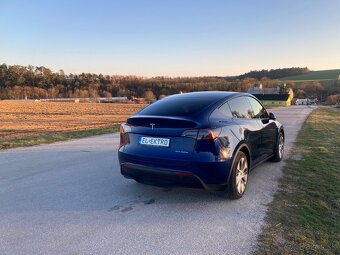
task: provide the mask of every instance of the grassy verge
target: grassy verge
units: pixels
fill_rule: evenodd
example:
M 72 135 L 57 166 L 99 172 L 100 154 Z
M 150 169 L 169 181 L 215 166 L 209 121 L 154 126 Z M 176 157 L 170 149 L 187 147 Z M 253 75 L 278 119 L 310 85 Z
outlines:
M 105 127 L 103 128 L 77 131 L 65 132 L 61 132 L 44 135 L 24 138 L 20 139 L 4 141 L 0 141 L 0 149 L 6 149 L 18 147 L 23 147 L 36 145 L 56 142 L 61 141 L 65 141 L 67 140 L 80 138 L 97 135 L 110 133 L 119 131 L 119 127 Z
M 267 223 L 259 239 L 260 244 L 255 254 L 340 254 L 340 109 L 332 108 L 319 108 L 312 113 L 306 121 L 299 135 L 293 151 L 294 158 L 288 160 L 284 170 L 284 175 L 280 182 L 280 187 L 271 205 L 266 219 Z

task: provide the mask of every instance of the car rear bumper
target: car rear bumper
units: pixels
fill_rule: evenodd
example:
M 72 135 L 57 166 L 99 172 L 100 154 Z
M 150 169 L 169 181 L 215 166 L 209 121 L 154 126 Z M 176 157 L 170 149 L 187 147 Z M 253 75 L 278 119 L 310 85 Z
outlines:
M 138 157 L 132 157 L 121 152 L 119 154 L 119 158 L 121 169 L 121 174 L 127 178 L 133 179 L 141 183 L 158 186 L 181 186 L 197 188 L 203 188 L 207 190 L 221 190 L 225 188 L 229 177 L 229 161 L 219 162 L 180 162 L 176 165 L 173 160 L 163 160 L 159 159 L 154 161 L 153 163 L 145 161 L 141 161 Z
M 204 187 L 202 181 L 196 176 L 191 173 L 187 172 L 175 171 L 170 169 L 158 168 L 153 168 L 141 165 L 134 164 L 128 163 L 122 163 L 121 166 L 121 173 L 127 178 L 134 179 L 139 182 L 159 186 L 174 186 L 174 185 L 200 188 Z

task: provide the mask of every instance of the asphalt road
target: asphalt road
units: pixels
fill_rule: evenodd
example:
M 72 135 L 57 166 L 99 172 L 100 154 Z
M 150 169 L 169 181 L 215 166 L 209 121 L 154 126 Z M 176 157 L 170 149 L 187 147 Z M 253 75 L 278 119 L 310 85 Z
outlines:
M 165 189 L 139 184 L 131 180 L 124 179 L 120 174 L 117 157 L 118 133 L 34 147 L 0 151 L 0 254 L 154 254 L 248 254 L 255 248 L 267 208 L 277 188 L 277 182 L 284 162 L 278 163 L 266 163 L 251 172 L 248 187 L 245 195 L 242 199 L 235 201 L 227 200 L 221 192 L 210 193 L 202 190 L 179 188 Z M 286 157 L 304 120 L 313 109 L 305 106 L 298 106 L 287 108 L 278 108 L 272 111 L 285 126 L 286 134 Z

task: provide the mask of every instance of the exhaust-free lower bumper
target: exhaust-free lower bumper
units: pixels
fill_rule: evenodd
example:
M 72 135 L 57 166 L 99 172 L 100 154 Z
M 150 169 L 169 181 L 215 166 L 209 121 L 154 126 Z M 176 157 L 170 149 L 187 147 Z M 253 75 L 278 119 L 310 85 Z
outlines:
M 169 169 L 169 168 L 152 167 L 144 165 L 129 163 L 121 163 L 121 171 L 122 175 L 128 178 L 136 180 L 138 182 L 150 185 L 165 187 L 174 186 L 180 186 L 196 188 L 203 188 L 207 190 L 221 190 L 225 188 L 226 182 L 215 184 L 207 183 L 202 180 L 199 176 L 191 172 L 180 170 Z

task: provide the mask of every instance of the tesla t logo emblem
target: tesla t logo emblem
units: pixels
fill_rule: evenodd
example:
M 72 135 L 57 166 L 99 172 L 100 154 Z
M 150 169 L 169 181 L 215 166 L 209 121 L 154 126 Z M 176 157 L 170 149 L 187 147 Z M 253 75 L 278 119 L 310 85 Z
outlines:
M 155 124 L 154 123 L 150 123 L 150 125 L 153 131 Z

